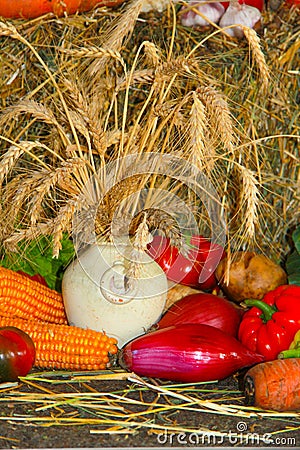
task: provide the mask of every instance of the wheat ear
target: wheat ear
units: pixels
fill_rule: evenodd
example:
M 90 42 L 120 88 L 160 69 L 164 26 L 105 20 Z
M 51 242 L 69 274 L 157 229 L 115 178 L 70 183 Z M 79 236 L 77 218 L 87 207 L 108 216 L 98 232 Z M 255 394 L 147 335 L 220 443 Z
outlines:
M 270 73 L 268 65 L 267 65 L 265 57 L 262 51 L 259 38 L 257 34 L 253 29 L 246 27 L 242 27 L 246 38 L 248 42 L 254 59 L 258 67 L 260 73 L 261 85 L 261 90 L 266 90 L 268 87 L 270 79 Z

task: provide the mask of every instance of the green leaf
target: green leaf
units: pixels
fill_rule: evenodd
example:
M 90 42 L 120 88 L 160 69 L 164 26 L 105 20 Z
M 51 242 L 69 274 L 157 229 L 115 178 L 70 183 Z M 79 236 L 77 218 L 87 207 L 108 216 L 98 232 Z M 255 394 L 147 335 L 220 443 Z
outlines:
M 66 236 L 64 236 L 61 243 L 62 247 L 58 258 L 53 258 L 52 251 L 52 238 L 44 236 L 36 240 L 29 242 L 30 243 L 23 241 L 19 243 L 17 252 L 7 254 L 2 258 L 1 265 L 15 271 L 21 270 L 30 275 L 40 274 L 46 281 L 49 287 L 58 291 L 61 290 L 62 277 L 65 269 L 74 256 L 75 253 L 72 241 Z
M 296 249 L 299 254 L 300 254 L 300 227 L 299 227 L 293 232 L 292 237 L 293 241 Z
M 286 264 L 286 272 L 287 270 L 289 284 L 293 284 L 300 285 L 300 254 L 295 250 L 287 257 Z

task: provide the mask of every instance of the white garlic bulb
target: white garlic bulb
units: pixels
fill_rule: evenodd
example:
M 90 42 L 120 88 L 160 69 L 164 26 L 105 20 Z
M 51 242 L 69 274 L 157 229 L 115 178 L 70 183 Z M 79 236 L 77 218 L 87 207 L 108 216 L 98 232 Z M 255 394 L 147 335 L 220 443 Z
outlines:
M 185 7 L 181 10 L 183 13 L 180 18 L 182 25 L 187 27 L 198 26 L 205 26 L 209 25 L 209 21 L 214 23 L 218 23 L 225 10 L 224 6 L 218 2 L 209 3 L 203 2 L 190 1 L 188 6 L 193 6 L 196 10 L 209 20 L 205 20 L 205 18 L 190 9 Z M 185 9 L 188 10 L 184 13 Z
M 238 2 L 234 2 L 229 5 L 226 11 L 219 22 L 219 27 L 224 28 L 233 24 L 248 26 L 246 27 L 253 28 L 260 21 L 261 17 L 261 12 L 257 8 L 244 4 L 239 4 Z M 233 37 L 242 38 L 244 35 L 242 28 L 237 26 L 232 28 L 226 29 L 226 33 Z

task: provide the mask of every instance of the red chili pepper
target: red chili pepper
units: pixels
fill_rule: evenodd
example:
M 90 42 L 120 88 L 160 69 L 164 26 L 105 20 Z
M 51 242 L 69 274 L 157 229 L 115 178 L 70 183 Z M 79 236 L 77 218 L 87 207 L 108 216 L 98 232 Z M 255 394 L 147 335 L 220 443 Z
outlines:
M 35 359 L 35 347 L 33 342 L 29 335 L 23 331 L 15 327 L 0 327 L 0 382 L 17 381 L 19 376 L 25 376 L 32 369 Z
M 253 306 L 250 310 L 245 313 L 241 322 L 239 329 L 238 337 L 241 342 L 251 350 L 264 355 L 266 360 L 275 360 L 281 351 L 288 349 L 296 333 L 300 328 L 300 286 L 294 285 L 283 285 L 267 293 L 262 300 L 250 299 L 243 302 L 248 306 Z

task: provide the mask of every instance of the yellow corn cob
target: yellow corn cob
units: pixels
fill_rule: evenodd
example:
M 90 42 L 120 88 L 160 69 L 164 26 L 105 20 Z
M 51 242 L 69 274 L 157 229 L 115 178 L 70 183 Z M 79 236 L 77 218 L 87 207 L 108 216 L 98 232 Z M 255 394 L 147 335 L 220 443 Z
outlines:
M 46 322 L 62 324 L 68 324 L 67 319 L 61 294 L 23 275 L 0 266 L 0 312 L 2 316 L 13 317 L 18 317 L 26 319 L 31 319 L 35 318 Z
M 31 338 L 35 344 L 36 354 L 35 366 L 40 368 L 55 369 L 84 370 L 101 370 L 107 368 L 110 360 L 109 356 L 118 353 L 117 340 L 108 336 L 104 333 L 88 329 L 84 329 L 73 326 L 47 323 L 45 322 L 0 316 L 0 327 L 13 326 L 25 331 Z

